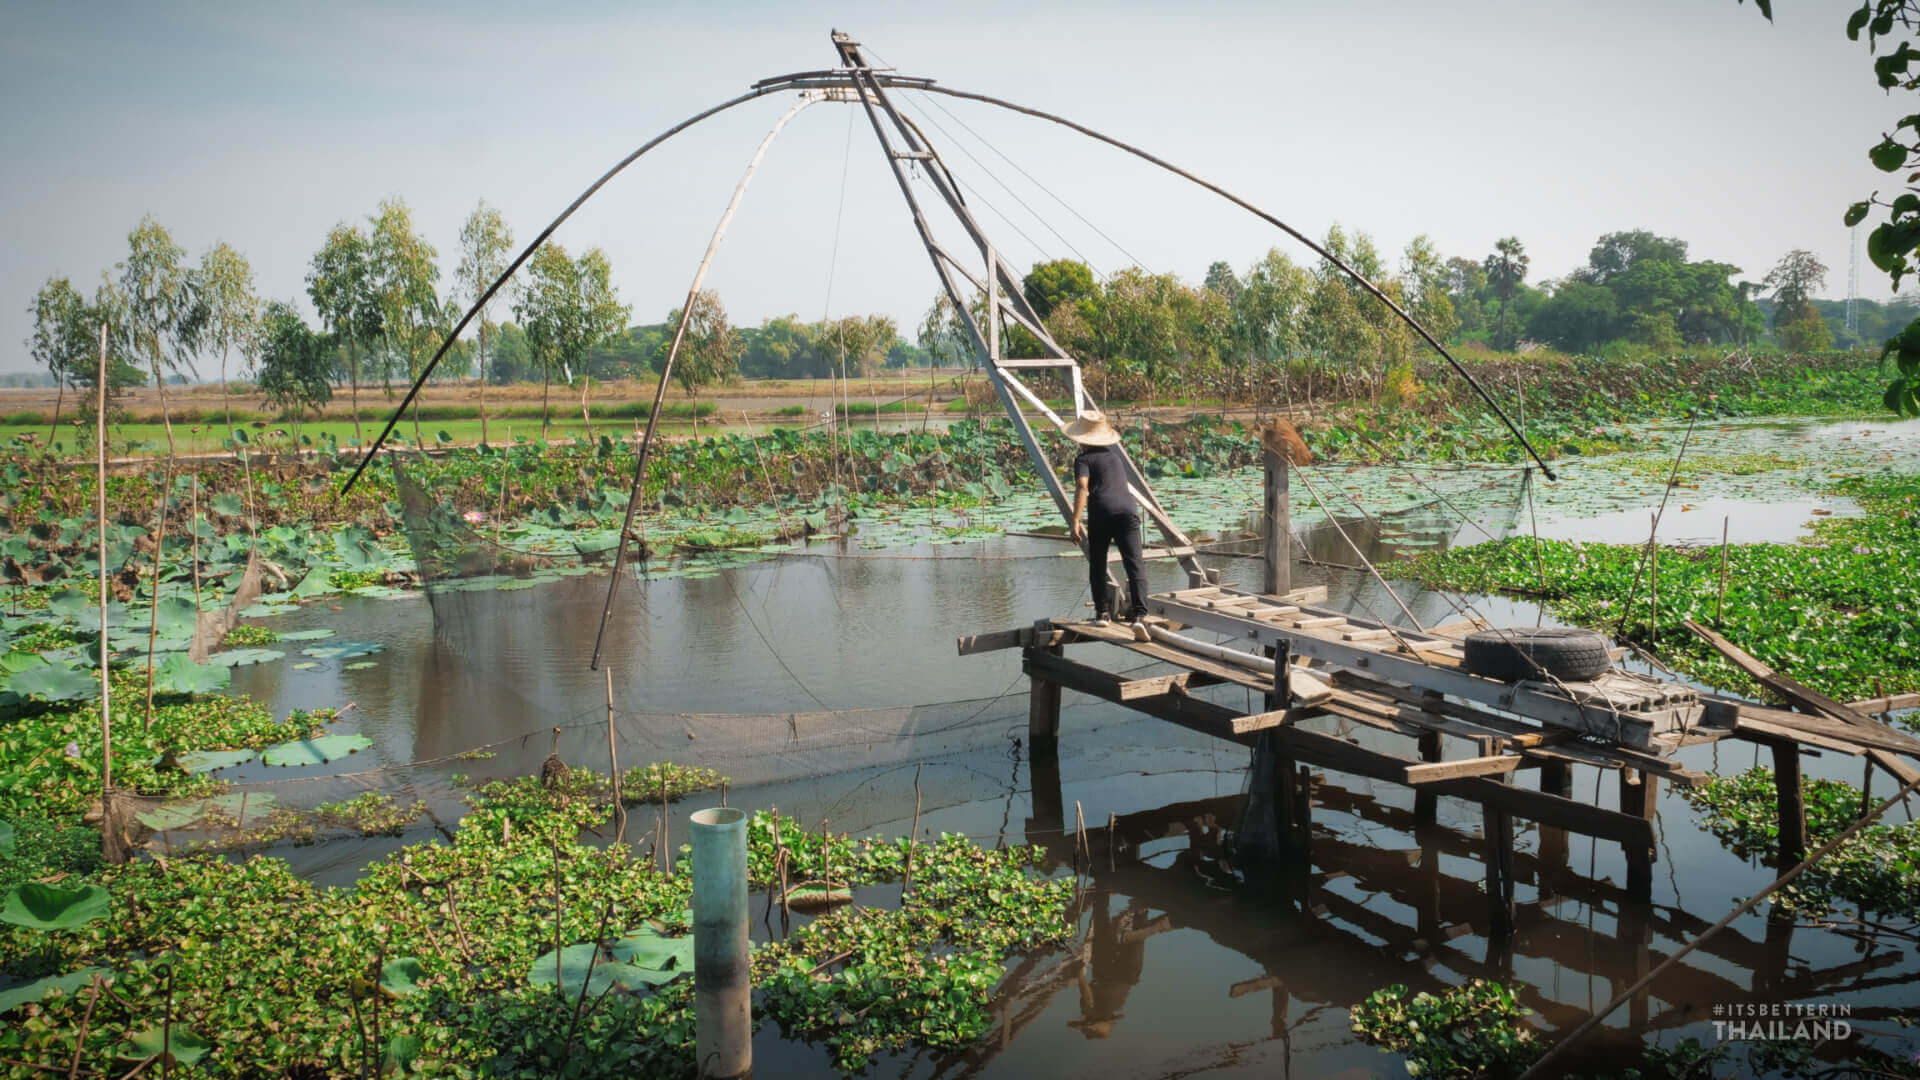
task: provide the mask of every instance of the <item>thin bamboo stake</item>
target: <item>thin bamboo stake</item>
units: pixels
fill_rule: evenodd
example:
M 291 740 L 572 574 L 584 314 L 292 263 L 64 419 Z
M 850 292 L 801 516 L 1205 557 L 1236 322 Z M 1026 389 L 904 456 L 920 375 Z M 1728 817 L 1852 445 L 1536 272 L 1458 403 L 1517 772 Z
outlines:
M 1654 642 L 1657 628 L 1658 596 L 1658 549 L 1657 538 L 1658 516 L 1653 514 L 1649 545 L 1649 564 L 1650 606 L 1647 629 L 1648 642 Z
M 1728 560 L 1728 544 L 1730 520 L 1729 516 L 1723 518 L 1723 541 L 1720 556 L 1718 591 L 1715 623 L 1722 623 L 1724 612 L 1724 600 L 1727 582 Z
M 166 506 L 171 482 L 171 458 L 163 469 L 163 478 L 158 499 L 157 522 L 154 545 L 153 569 L 151 583 L 150 621 L 147 660 L 146 697 L 143 730 L 150 731 L 153 717 L 153 703 L 155 676 L 154 648 L 157 635 L 157 613 L 162 551 L 165 533 Z
M 914 853 L 917 842 L 922 803 L 920 780 L 923 763 L 917 763 L 914 781 L 915 807 L 912 826 L 909 835 L 906 857 L 905 876 L 903 887 L 903 903 L 907 893 L 911 890 L 914 865 Z
M 620 769 L 618 763 L 614 722 L 615 714 L 611 668 L 605 668 L 607 716 L 607 736 L 609 749 L 610 771 L 616 822 L 615 844 L 623 842 L 627 816 L 622 798 Z
M 668 773 L 663 769 L 660 778 L 660 844 L 663 872 L 669 876 L 672 871 L 672 861 L 670 847 L 670 830 L 668 814 Z
M 201 603 L 201 583 L 198 553 L 198 523 L 197 498 L 198 478 L 197 471 L 192 475 L 192 483 L 190 491 L 190 539 L 191 547 L 190 556 L 196 615 L 196 626 Z
M 99 541 L 100 680 L 101 688 L 102 761 L 103 845 L 111 844 L 110 835 L 114 824 L 111 805 L 111 733 L 108 642 L 108 589 L 106 511 L 106 454 L 105 421 L 107 401 L 107 325 L 104 321 L 100 326 L 96 426 L 97 471 L 96 478 L 97 526 Z

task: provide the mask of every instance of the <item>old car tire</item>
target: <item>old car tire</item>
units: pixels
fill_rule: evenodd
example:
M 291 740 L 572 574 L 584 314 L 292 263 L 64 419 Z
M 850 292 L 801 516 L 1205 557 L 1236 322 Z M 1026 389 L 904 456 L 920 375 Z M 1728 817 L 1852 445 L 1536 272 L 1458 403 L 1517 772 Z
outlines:
M 1607 639 L 1597 632 L 1574 628 L 1523 628 L 1475 631 L 1464 639 L 1465 668 L 1470 673 L 1506 681 L 1544 678 L 1540 669 L 1563 681 L 1584 681 L 1599 675 L 1612 665 Z

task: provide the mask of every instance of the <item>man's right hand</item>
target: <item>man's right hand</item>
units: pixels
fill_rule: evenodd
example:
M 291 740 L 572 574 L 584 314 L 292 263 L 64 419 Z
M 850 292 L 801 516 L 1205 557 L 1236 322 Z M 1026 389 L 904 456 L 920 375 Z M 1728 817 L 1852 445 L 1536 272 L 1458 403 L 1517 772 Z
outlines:
M 1079 544 L 1083 544 L 1086 537 L 1086 531 L 1084 523 L 1077 519 L 1070 525 L 1070 536 L 1074 543 Z

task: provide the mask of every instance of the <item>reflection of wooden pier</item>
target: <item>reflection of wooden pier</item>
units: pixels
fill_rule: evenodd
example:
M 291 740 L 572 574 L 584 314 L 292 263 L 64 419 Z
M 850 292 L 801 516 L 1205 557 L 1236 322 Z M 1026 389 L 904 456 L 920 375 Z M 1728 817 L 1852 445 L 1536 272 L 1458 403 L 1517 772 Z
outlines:
M 1708 923 L 1678 908 L 1642 903 L 1611 881 L 1587 879 L 1566 866 L 1566 849 L 1542 842 L 1538 853 L 1516 855 L 1515 876 L 1536 886 L 1541 899 L 1519 907 L 1511 934 L 1492 924 L 1478 883 L 1445 872 L 1443 860 L 1476 855 L 1475 839 L 1448 827 L 1420 824 L 1413 813 L 1329 782 L 1315 785 L 1317 804 L 1364 825 L 1410 829 L 1414 845 L 1397 851 L 1347 841 L 1322 828 L 1312 837 L 1318 868 L 1290 882 L 1293 903 L 1273 905 L 1210 885 L 1203 870 L 1223 859 L 1222 830 L 1241 816 L 1240 795 L 1196 800 L 1116 817 L 1110 826 L 1088 827 L 1085 853 L 1061 806 L 1058 767 L 1041 758 L 1033 770 L 1034 816 L 1027 821 L 1027 838 L 1059 865 L 1074 865 L 1091 878 L 1083 902 L 1094 910 L 1086 942 L 1074 953 L 1030 958 L 1011 972 L 997 1004 L 1001 1030 L 942 1071 L 970 1075 L 1043 1013 L 1054 995 L 1080 987 L 1083 1033 L 1126 1023 L 1120 1008 L 1130 987 L 1153 978 L 1144 943 L 1162 933 L 1191 929 L 1261 965 L 1265 974 L 1219 985 L 1225 997 L 1272 994 L 1272 1040 L 1288 1041 L 1306 1006 L 1347 1006 L 1386 984 L 1439 993 L 1463 976 L 1505 981 L 1553 1029 L 1582 1020 L 1590 1007 L 1570 987 L 1557 991 L 1514 979 L 1516 956 L 1547 961 L 1578 979 L 1595 979 L 1608 997 L 1631 985 L 1661 959 L 1654 943 L 1690 940 Z M 1672 1029 L 1707 1018 L 1713 1002 L 1816 999 L 1908 982 L 1904 950 L 1880 950 L 1842 964 L 1811 970 L 1791 957 L 1793 921 L 1773 918 L 1760 938 L 1729 930 L 1708 941 L 1700 962 L 1681 964 L 1630 1005 L 1633 1031 Z M 1590 927 L 1568 905 L 1600 911 L 1613 922 L 1596 948 Z M 1399 920 L 1376 908 L 1375 897 L 1411 910 L 1411 920 Z M 1125 910 L 1112 913 L 1114 895 L 1126 897 Z M 1141 857 L 1149 844 L 1157 849 L 1151 863 Z
M 1655 850 L 1652 820 L 1659 781 L 1692 785 L 1707 779 L 1672 757 L 1683 746 L 1735 737 L 1764 746 L 1772 753 L 1779 790 L 1780 855 L 1791 862 L 1806 848 L 1799 780 L 1802 752 L 1862 754 L 1903 782 L 1920 774 L 1907 759 L 1920 757 L 1920 742 L 1786 679 L 1705 630 L 1697 632 L 1802 712 L 1791 712 L 1704 694 L 1682 684 L 1614 668 L 1585 683 L 1554 679 L 1503 681 L 1468 672 L 1460 645 L 1472 621 L 1423 632 L 1327 608 L 1325 588 L 1289 591 L 1273 586 L 1287 575 L 1269 572 L 1266 593 L 1217 584 L 1152 595 L 1153 639 L 1142 642 L 1118 627 L 1060 620 L 958 640 L 961 655 L 1019 647 L 1030 682 L 1030 734 L 1036 754 L 1046 754 L 1059 734 L 1061 691 L 1073 690 L 1219 738 L 1268 749 L 1276 777 L 1271 823 L 1288 847 L 1305 848 L 1313 806 L 1300 775 L 1305 764 L 1408 786 L 1416 792 L 1416 824 L 1432 821 L 1437 796 L 1455 796 L 1482 807 L 1486 887 L 1496 925 L 1511 926 L 1517 864 L 1512 842 L 1514 819 L 1621 844 L 1628 864 L 1626 893 L 1641 901 L 1650 896 Z M 1067 645 L 1103 644 L 1170 665 L 1169 673 L 1141 676 L 1122 674 L 1066 655 Z M 1408 755 L 1372 748 L 1306 723 L 1331 716 L 1412 739 Z M 1577 764 L 1615 773 L 1613 807 L 1575 798 L 1572 779 Z M 1209 687 L 1240 687 L 1259 694 L 1254 710 L 1227 704 Z M 1187 628 L 1224 636 L 1224 646 L 1182 634 Z M 1537 769 L 1537 785 L 1516 782 Z

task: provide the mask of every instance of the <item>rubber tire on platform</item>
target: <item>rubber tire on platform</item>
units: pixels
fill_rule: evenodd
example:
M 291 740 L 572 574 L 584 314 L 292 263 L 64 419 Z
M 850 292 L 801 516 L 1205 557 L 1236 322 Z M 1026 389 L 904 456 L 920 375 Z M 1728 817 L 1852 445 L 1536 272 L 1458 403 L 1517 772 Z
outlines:
M 1563 681 L 1584 681 L 1599 675 L 1612 665 L 1608 639 L 1595 631 L 1573 628 L 1522 628 L 1475 631 L 1464 638 L 1464 667 L 1470 673 L 1509 682 L 1542 678 L 1540 668 Z

